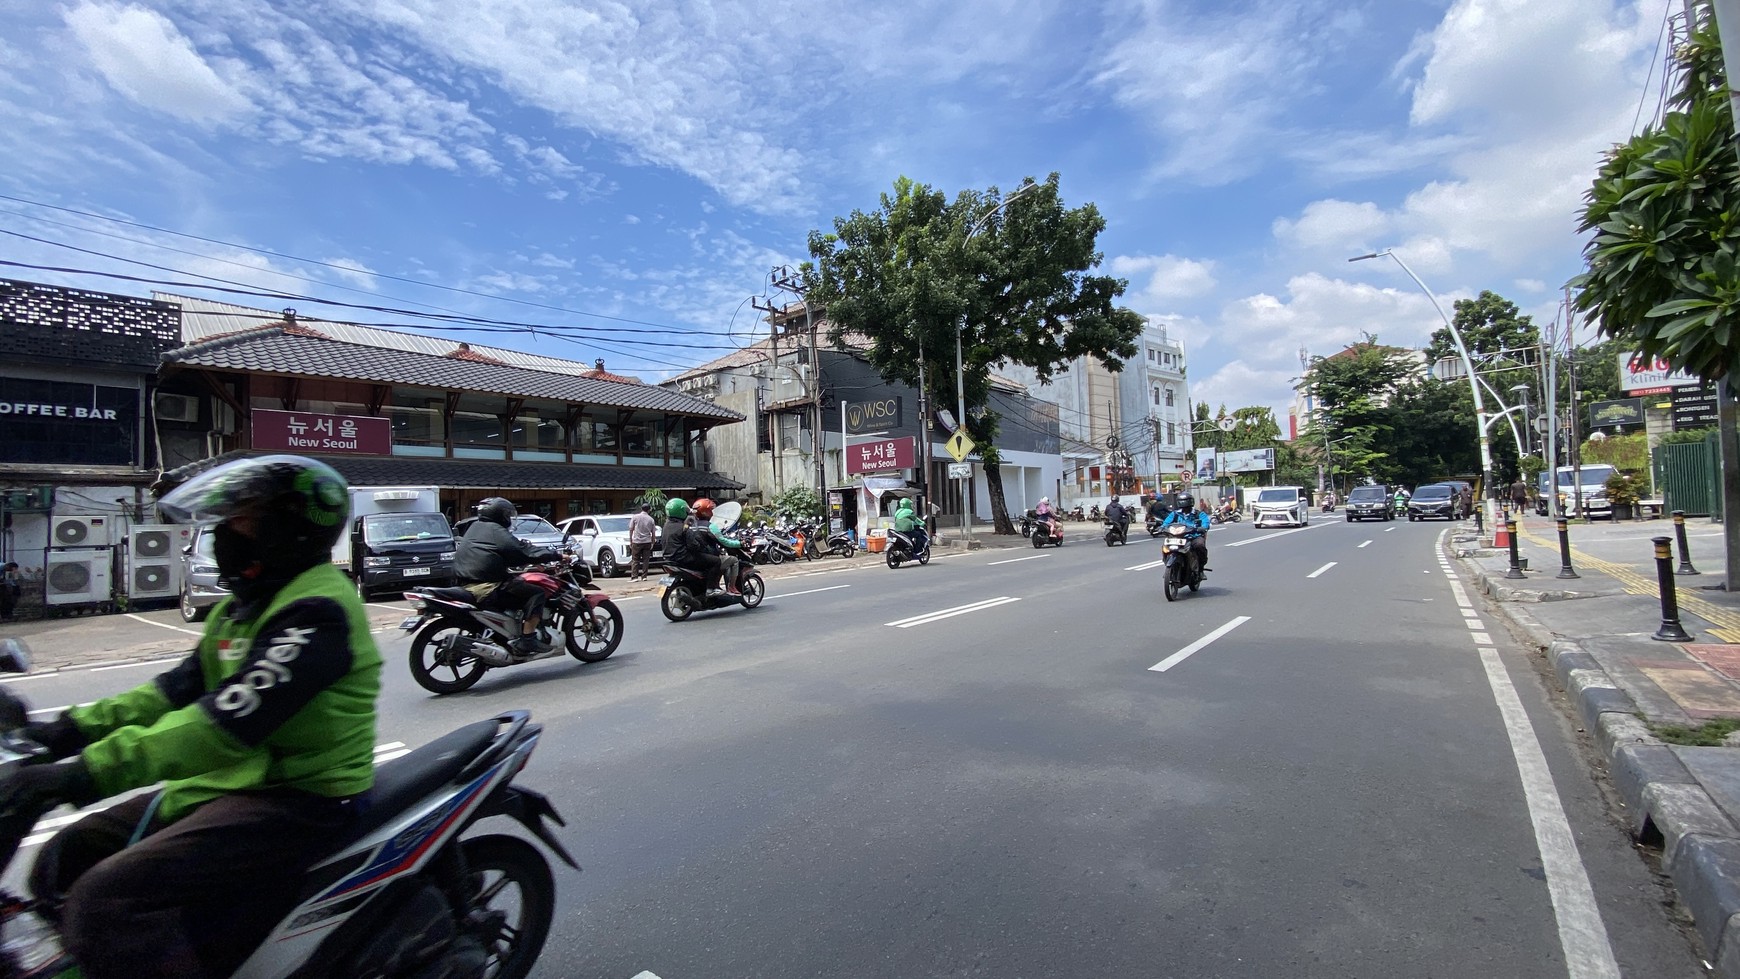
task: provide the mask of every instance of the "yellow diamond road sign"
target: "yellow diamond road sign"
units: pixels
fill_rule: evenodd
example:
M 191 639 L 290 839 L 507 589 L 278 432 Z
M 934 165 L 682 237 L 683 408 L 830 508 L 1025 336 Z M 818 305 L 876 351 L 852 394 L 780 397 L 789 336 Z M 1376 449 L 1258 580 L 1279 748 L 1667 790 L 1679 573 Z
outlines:
M 945 443 L 945 448 L 951 456 L 957 463 L 964 462 L 969 455 L 976 449 L 976 445 L 966 434 L 963 430 L 958 429 Z

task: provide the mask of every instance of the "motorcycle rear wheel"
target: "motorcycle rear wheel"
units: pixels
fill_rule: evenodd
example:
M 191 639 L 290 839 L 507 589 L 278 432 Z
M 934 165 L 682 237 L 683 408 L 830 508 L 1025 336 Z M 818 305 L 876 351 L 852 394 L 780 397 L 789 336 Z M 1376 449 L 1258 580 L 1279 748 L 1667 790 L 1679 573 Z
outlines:
M 465 839 L 460 843 L 471 884 L 469 919 L 480 920 L 487 916 L 483 912 L 502 911 L 507 919 L 494 934 L 473 932 L 488 956 L 485 974 L 494 979 L 522 979 L 530 973 L 549 935 L 555 907 L 555 887 L 549 863 L 536 846 L 516 837 L 494 834 Z M 498 908 L 498 900 L 509 897 L 510 908 Z
M 465 631 L 448 619 L 435 619 L 423 627 L 413 639 L 408 653 L 409 667 L 414 680 L 425 689 L 437 694 L 447 694 L 461 692 L 473 686 L 489 669 L 489 665 L 471 655 L 462 655 L 457 663 L 442 663 L 437 661 L 442 644 L 436 637 L 448 631 L 465 636 Z M 448 680 L 436 675 L 438 671 L 444 671 L 452 677 Z
M 666 589 L 660 600 L 660 609 L 667 619 L 673 622 L 685 621 L 695 610 L 695 600 L 683 586 L 671 586 Z
M 761 603 L 765 595 L 765 588 L 764 581 L 759 574 L 752 573 L 743 579 L 740 584 L 741 597 L 740 601 L 745 608 L 755 608 Z
M 784 557 L 783 552 L 777 549 L 771 549 L 769 552 L 769 562 L 776 565 L 784 562 Z
M 1042 536 L 1040 532 L 1036 530 L 1032 538 L 1032 542 L 1035 549 L 1043 548 L 1047 542 L 1047 536 Z
M 850 558 L 854 557 L 857 549 L 855 543 L 848 542 L 844 547 L 842 553 L 844 558 Z
M 572 614 L 564 617 L 560 625 L 568 653 L 580 662 L 595 663 L 608 658 L 619 647 L 623 633 L 623 616 L 614 602 L 606 600 L 595 606 L 584 606 Z
M 896 549 L 890 548 L 885 553 L 885 562 L 890 569 L 898 569 L 901 563 L 901 559 L 897 555 Z

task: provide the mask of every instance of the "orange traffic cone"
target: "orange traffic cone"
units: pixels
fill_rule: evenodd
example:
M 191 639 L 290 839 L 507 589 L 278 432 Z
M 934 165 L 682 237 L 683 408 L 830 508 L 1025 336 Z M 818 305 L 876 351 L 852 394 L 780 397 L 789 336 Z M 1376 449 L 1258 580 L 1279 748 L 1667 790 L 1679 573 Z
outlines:
M 1496 548 L 1508 548 L 1510 544 L 1508 528 L 1509 522 L 1509 516 L 1508 511 L 1501 511 L 1494 529 L 1492 546 Z

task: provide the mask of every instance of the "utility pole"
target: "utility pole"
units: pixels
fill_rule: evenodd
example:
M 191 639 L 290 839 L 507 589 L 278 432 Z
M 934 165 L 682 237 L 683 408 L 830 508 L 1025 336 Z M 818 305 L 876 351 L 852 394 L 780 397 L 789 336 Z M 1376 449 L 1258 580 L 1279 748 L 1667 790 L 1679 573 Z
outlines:
M 825 437 L 822 423 L 821 400 L 822 385 L 817 338 L 818 326 L 814 319 L 811 305 L 794 270 L 787 266 L 775 268 L 772 282 L 776 287 L 796 295 L 803 306 L 805 318 L 805 329 L 809 343 L 809 374 L 806 393 L 810 402 L 809 409 L 816 494 L 818 505 L 826 500 L 826 484 L 824 454 Z
M 770 367 L 769 371 L 770 391 L 770 404 L 772 394 L 777 391 L 776 373 L 779 368 L 778 355 L 778 345 L 779 327 L 774 318 L 783 310 L 768 300 L 753 296 L 749 298 L 753 309 L 768 314 L 770 329 Z M 770 410 L 766 422 L 770 430 L 769 442 L 775 494 L 784 490 L 781 474 L 781 461 L 782 449 L 778 427 L 775 423 L 776 415 Z M 761 425 L 764 421 L 757 417 L 756 424 Z

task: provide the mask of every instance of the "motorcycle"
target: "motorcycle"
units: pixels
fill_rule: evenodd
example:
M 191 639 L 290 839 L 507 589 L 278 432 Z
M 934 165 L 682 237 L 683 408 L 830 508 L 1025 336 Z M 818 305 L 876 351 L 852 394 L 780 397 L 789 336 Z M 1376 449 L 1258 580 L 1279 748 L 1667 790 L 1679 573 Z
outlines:
M 825 550 L 821 553 L 832 555 L 836 554 L 848 558 L 853 557 L 858 547 L 855 537 L 849 532 L 843 530 L 831 534 L 827 537 Z
M 1034 525 L 1031 537 L 1034 548 L 1038 549 L 1050 544 L 1061 547 L 1063 540 L 1063 533 L 1060 520 L 1055 519 L 1048 521 L 1038 521 Z
M 1114 521 L 1108 518 L 1105 522 L 1107 529 L 1104 537 L 1106 545 L 1111 548 L 1114 544 L 1121 545 L 1127 543 L 1127 519 L 1123 521 Z
M 1102 511 L 1098 504 L 1094 504 L 1091 508 L 1088 514 L 1089 518 L 1096 521 L 1101 519 L 1102 515 Z
M 525 838 L 503 834 L 465 835 L 481 820 L 496 816 L 510 817 L 576 872 L 580 869 L 547 824 L 566 825 L 544 794 L 514 784 L 542 735 L 527 711 L 509 711 L 453 731 L 377 769 L 369 806 L 304 876 L 304 900 L 287 914 L 234 975 L 234 979 L 319 975 L 352 976 L 490 976 L 500 979 L 523 979 L 534 967 L 552 925 L 556 899 L 554 879 L 545 853 Z M 63 979 L 78 975 L 56 932 L 62 895 L 19 896 L 0 891 L 0 979 Z M 48 749 L 24 737 L 21 717 L 7 719 L 0 735 L 0 780 L 11 778 L 22 766 L 50 761 Z M 0 822 L 0 869 L 10 863 L 32 827 L 30 819 Z M 28 653 L 13 639 L 0 647 L 0 671 L 28 672 Z
M 927 534 L 923 549 L 915 549 L 910 534 L 890 529 L 887 533 L 887 544 L 885 548 L 885 557 L 887 565 L 890 569 L 898 569 L 902 562 L 916 560 L 921 566 L 927 564 L 931 556 L 931 538 Z
M 1214 511 L 1222 523 L 1229 522 L 1236 523 L 1242 521 L 1242 512 L 1230 499 L 1226 504 Z
M 740 557 L 747 562 L 758 565 L 776 563 L 770 538 L 766 533 L 751 530 L 743 534 L 740 539 L 742 545 Z
M 1336 503 L 1333 499 L 1326 498 L 1321 505 L 1321 512 L 1325 514 L 1333 513 L 1335 511 Z
M 1084 521 L 1086 518 L 1082 507 L 1078 504 L 1068 512 L 1068 519 L 1075 521 Z
M 796 539 L 784 531 L 775 529 L 764 533 L 769 561 L 776 565 L 788 560 L 796 561 L 800 555 Z
M 1030 538 L 1032 534 L 1034 525 L 1034 511 L 1028 510 L 1023 513 L 1020 519 L 1019 526 L 1019 533 L 1025 538 Z
M 1164 565 L 1164 593 L 1167 601 L 1176 601 L 1181 588 L 1186 587 L 1193 592 L 1198 591 L 1203 579 L 1203 571 L 1199 562 L 1199 553 L 1192 544 L 1203 532 L 1176 523 L 1166 528 L 1162 546 Z
M 537 632 L 547 651 L 525 655 L 514 652 L 509 644 L 521 636 L 523 619 L 520 611 L 483 608 L 469 590 L 457 587 L 420 587 L 403 593 L 413 612 L 399 623 L 400 630 L 414 634 L 408 654 L 411 676 L 422 687 L 436 694 L 458 693 L 472 687 L 491 668 L 506 668 L 567 653 L 583 663 L 596 663 L 608 658 L 621 644 L 624 620 L 619 607 L 593 582 L 586 564 L 567 551 L 562 562 L 546 571 L 526 571 L 519 578 L 546 591 L 546 618 Z M 550 634 L 552 625 L 561 638 L 559 645 Z
M 667 564 L 667 574 L 660 578 L 657 590 L 661 611 L 671 622 L 682 622 L 696 611 L 707 611 L 736 606 L 751 609 L 760 605 L 765 596 L 765 582 L 754 568 L 754 564 L 740 556 L 736 586 L 740 594 L 733 595 L 724 590 L 710 591 L 706 589 L 706 573 Z M 729 535 L 741 514 L 741 504 L 732 502 L 718 506 L 712 519 L 713 530 L 722 535 Z
M 1162 520 L 1150 514 L 1146 517 L 1145 528 L 1152 538 L 1161 536 L 1161 528 Z

